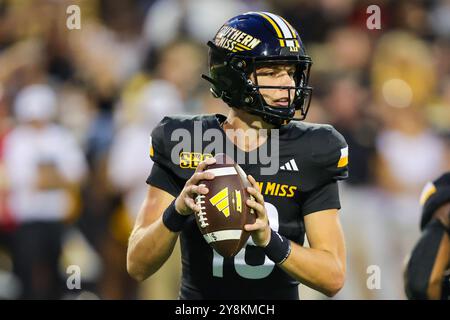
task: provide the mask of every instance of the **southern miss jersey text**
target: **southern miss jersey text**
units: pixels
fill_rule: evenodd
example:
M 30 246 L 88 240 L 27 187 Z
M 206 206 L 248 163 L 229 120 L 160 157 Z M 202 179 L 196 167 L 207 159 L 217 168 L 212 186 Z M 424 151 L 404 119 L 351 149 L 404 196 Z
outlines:
M 279 171 L 273 175 L 261 175 L 259 164 L 239 163 L 245 172 L 255 177 L 263 194 L 271 228 L 298 244 L 303 245 L 305 233 L 304 216 L 322 210 L 340 208 L 337 181 L 348 177 L 347 161 L 348 146 L 343 138 L 332 126 L 293 121 L 279 130 Z M 251 237 L 246 246 L 233 258 L 226 259 L 215 253 L 203 238 L 197 227 L 194 217 L 190 216 L 180 236 L 182 255 L 182 281 L 180 293 L 180 299 L 298 299 L 298 283 L 266 257 L 262 249 L 253 244 Z M 181 128 L 186 129 L 194 135 L 194 121 L 200 121 L 203 130 L 212 129 L 220 130 L 222 142 L 229 147 L 233 148 L 235 161 L 240 155 L 249 160 L 256 151 L 244 152 L 236 147 L 226 136 L 220 125 L 226 116 L 218 114 L 190 117 L 165 117 L 152 132 L 150 154 L 154 164 L 146 183 L 164 190 L 176 197 L 181 191 L 186 181 L 193 174 L 198 163 L 213 154 L 204 150 L 211 141 L 203 141 L 202 137 L 193 137 L 202 141 L 193 143 L 188 150 L 181 150 L 176 162 L 172 161 L 172 150 L 178 141 L 171 141 L 172 131 Z

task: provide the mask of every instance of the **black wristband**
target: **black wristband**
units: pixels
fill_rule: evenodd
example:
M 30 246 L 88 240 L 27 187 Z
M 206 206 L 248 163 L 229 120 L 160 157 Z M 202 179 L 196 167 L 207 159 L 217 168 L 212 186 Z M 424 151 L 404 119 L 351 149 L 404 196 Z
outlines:
M 175 208 L 175 199 L 165 210 L 162 217 L 162 220 L 164 224 L 170 231 L 175 232 L 180 232 L 183 228 L 188 217 L 186 214 L 185 216 L 178 213 Z
M 289 255 L 291 251 L 291 245 L 289 240 L 285 237 L 281 235 L 273 230 L 271 230 L 271 239 L 267 245 L 264 249 L 265 254 L 273 261 L 277 264 L 281 264 L 286 260 Z

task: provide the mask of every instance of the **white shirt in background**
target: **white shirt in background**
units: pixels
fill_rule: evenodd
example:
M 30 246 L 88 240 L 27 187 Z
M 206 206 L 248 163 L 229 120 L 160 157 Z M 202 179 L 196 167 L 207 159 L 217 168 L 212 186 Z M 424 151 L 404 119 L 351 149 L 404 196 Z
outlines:
M 37 190 L 35 186 L 37 180 L 39 163 L 51 161 L 56 166 L 62 176 L 70 183 L 78 183 L 86 172 L 86 162 L 82 151 L 70 133 L 58 125 L 50 124 L 46 127 L 38 130 L 29 126 L 23 125 L 16 127 L 7 137 L 5 143 L 5 159 L 6 173 L 10 184 L 11 192 L 9 199 L 12 214 L 17 222 L 62 220 L 68 212 L 70 204 L 69 194 L 64 190 L 59 189 L 49 190 Z

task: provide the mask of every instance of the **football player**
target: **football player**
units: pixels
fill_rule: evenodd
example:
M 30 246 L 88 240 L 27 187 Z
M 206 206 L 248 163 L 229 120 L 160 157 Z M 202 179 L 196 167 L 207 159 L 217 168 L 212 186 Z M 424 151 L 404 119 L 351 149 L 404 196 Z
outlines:
M 411 254 L 405 272 L 405 288 L 406 294 L 409 299 L 435 299 L 450 300 L 450 195 L 450 172 L 447 172 L 434 181 L 427 184 L 424 189 L 421 196 L 422 212 L 421 222 L 420 226 L 422 233 Z
M 138 280 L 144 280 L 158 270 L 171 254 L 178 237 L 180 236 L 182 256 L 182 280 L 179 299 L 299 299 L 298 286 L 300 282 L 329 296 L 335 295 L 343 286 L 346 271 L 344 238 L 338 215 L 340 207 L 337 181 L 347 178 L 348 149 L 344 139 L 332 126 L 304 123 L 312 93 L 308 84 L 311 59 L 307 55 L 298 33 L 283 17 L 267 12 L 250 12 L 232 18 L 222 26 L 209 46 L 209 76 L 202 76 L 210 82 L 212 93 L 227 103 L 230 108 L 228 115 L 215 114 L 190 117 L 165 117 L 152 132 L 150 155 L 155 164 L 147 180 L 149 188 L 129 241 L 127 268 L 131 276 Z M 224 258 L 216 253 L 203 238 L 197 227 L 194 214 L 201 209 L 194 201 L 196 195 L 208 193 L 208 189 L 199 181 L 214 178 L 213 174 L 205 171 L 206 166 L 214 163 L 214 153 L 204 150 L 210 142 L 196 136 L 190 147 L 174 153 L 180 161 L 172 160 L 176 143 L 171 139 L 173 132 L 180 128 L 193 135 L 199 123 L 202 130 L 214 129 L 221 134 L 218 138 L 247 174 L 252 186 L 247 190 L 255 199 L 246 203 L 258 213 L 256 223 L 244 227 L 253 235 L 245 247 L 233 258 Z M 278 129 L 278 166 L 275 174 L 265 175 L 261 173 L 262 163 L 252 164 L 248 159 L 257 158 L 259 149 L 273 141 L 260 133 L 265 129 L 271 133 Z M 310 247 L 303 247 L 306 232 Z M 240 163 L 236 159 L 247 159 Z

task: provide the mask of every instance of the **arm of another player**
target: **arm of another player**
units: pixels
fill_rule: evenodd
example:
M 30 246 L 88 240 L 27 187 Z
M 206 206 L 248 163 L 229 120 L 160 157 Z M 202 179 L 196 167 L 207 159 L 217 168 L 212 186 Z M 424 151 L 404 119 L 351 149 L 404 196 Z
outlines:
M 130 236 L 127 254 L 127 269 L 129 274 L 138 281 L 143 281 L 157 271 L 165 262 L 171 254 L 179 234 L 179 232 L 173 232 L 163 223 L 163 215 L 166 210 L 170 210 L 171 203 L 174 198 L 171 194 L 154 186 L 150 186 L 135 223 L 134 228 Z M 207 179 L 213 179 L 214 175 L 203 171 L 207 166 L 215 162 L 215 158 L 211 158 L 199 164 L 196 171 L 193 175 L 186 183 L 182 191 L 175 201 L 175 214 L 186 216 L 194 212 L 199 211 L 199 207 L 195 203 L 193 197 L 197 194 L 206 194 L 209 190 L 203 185 L 197 185 L 199 181 Z
M 436 300 L 442 298 L 442 286 L 445 273 L 450 264 L 450 242 L 448 232 L 450 229 L 450 202 L 436 210 L 431 220 L 425 226 L 419 240 L 415 245 L 405 269 L 405 290 L 409 299 L 431 299 Z
M 428 299 L 435 300 L 441 299 L 442 295 L 442 285 L 446 270 L 449 268 L 450 260 L 450 239 L 447 233 L 442 238 L 439 248 L 435 262 L 430 276 L 429 283 L 427 290 Z
M 442 282 L 446 271 L 450 266 L 450 239 L 449 235 L 450 225 L 450 204 L 446 204 L 448 205 L 442 207 L 436 212 L 435 217 L 444 225 L 447 230 L 442 239 L 440 245 L 434 265 L 430 276 L 429 283 L 427 290 L 428 298 L 436 300 L 441 299 L 442 295 Z
M 287 258 L 279 265 L 283 270 L 302 283 L 329 296 L 334 296 L 343 286 L 345 278 L 346 266 L 345 259 L 346 253 L 343 233 L 337 212 L 337 208 L 315 212 L 310 214 L 305 217 L 305 225 L 310 246 L 310 248 L 306 248 L 290 241 L 291 251 Z M 252 232 L 252 237 L 257 246 L 266 247 L 271 239 L 271 232 L 264 204 L 264 199 L 260 192 L 257 184 L 253 177 L 249 176 L 249 180 L 254 187 L 247 190 L 254 196 L 256 201 L 250 200 L 246 203 L 257 211 L 257 219 L 255 224 L 245 226 L 246 230 Z

